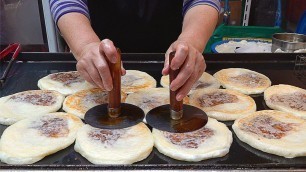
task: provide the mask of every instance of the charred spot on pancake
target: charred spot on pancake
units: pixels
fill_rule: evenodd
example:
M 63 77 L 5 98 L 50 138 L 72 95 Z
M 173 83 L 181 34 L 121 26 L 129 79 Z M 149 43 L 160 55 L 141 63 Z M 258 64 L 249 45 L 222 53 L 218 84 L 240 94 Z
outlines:
M 192 132 L 184 133 L 172 133 L 163 131 L 163 134 L 172 144 L 187 148 L 192 148 L 196 149 L 197 148 L 209 138 L 214 135 L 214 131 L 208 128 L 205 128 L 205 127 L 198 130 Z
M 56 99 L 52 92 L 47 91 L 45 92 L 40 93 L 42 94 L 32 92 L 34 93 L 29 92 L 21 93 L 11 96 L 10 99 L 16 102 L 21 102 L 30 103 L 34 105 L 43 106 L 50 106 L 56 103 Z
M 133 85 L 134 82 L 142 79 L 143 78 L 132 75 L 126 75 L 122 77 L 122 85 L 128 86 Z
M 301 111 L 306 111 L 306 94 L 299 92 L 294 92 L 296 93 L 280 95 L 274 94 L 270 97 L 271 102 L 277 105 L 280 105 L 288 107 Z
M 43 116 L 42 116 L 39 121 L 36 121 L 32 123 L 31 128 L 38 130 L 41 135 L 48 137 L 58 138 L 61 137 L 65 137 L 69 134 L 68 121 L 65 119 L 57 117 Z
M 253 133 L 268 139 L 280 139 L 285 136 L 290 131 L 294 129 L 294 127 L 298 125 L 299 124 L 289 123 L 285 123 L 278 120 L 270 116 L 266 115 L 262 115 L 254 118 L 246 123 L 244 123 L 240 126 L 241 130 L 242 130 Z
M 121 136 L 125 134 L 126 130 L 126 129 L 109 130 L 107 129 L 92 129 L 88 134 L 88 136 L 92 139 L 96 141 L 100 141 L 103 144 L 105 148 L 113 145 Z
M 206 88 L 212 85 L 213 84 L 205 82 L 199 81 L 195 82 L 196 83 L 192 86 L 191 90 L 199 89 L 204 88 Z
M 82 79 L 79 73 L 77 72 L 70 72 L 68 73 L 55 73 L 50 75 L 50 78 L 55 81 L 61 82 L 62 83 L 66 86 L 68 86 L 74 83 L 79 83 L 84 81 L 83 77 Z
M 232 77 L 229 78 L 230 81 L 236 83 L 246 86 L 251 87 L 260 87 L 265 85 L 266 84 L 266 80 L 264 78 L 257 74 L 253 73 L 245 73 L 243 74 L 242 74 Z
M 202 95 L 198 100 L 201 106 L 204 107 L 209 107 L 216 106 L 222 104 L 230 103 L 234 103 L 238 101 L 238 97 L 235 95 L 230 94 L 222 92 L 217 91 L 212 93 Z

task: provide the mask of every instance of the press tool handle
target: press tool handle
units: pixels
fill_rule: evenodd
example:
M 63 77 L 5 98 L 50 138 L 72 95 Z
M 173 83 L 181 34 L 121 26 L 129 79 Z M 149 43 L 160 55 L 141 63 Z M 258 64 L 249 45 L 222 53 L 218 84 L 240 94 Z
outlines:
M 170 91 L 170 110 L 171 118 L 175 120 L 181 119 L 183 115 L 183 100 L 179 101 L 177 101 L 176 96 L 179 90 L 178 88 L 176 91 L 171 91 L 173 90 L 169 89 Z M 170 85 L 175 78 L 176 78 L 179 73 L 180 70 L 179 69 L 175 70 L 172 70 L 171 67 L 170 68 L 169 75 L 170 83 L 169 81 Z M 171 52 L 169 55 L 169 65 L 170 67 L 171 65 L 172 59 L 174 58 L 175 54 L 175 52 Z
M 108 58 L 106 58 L 107 60 L 111 75 L 113 83 L 113 88 L 112 90 L 108 92 L 108 115 L 111 117 L 115 118 L 119 116 L 121 112 L 121 52 L 119 48 L 117 48 L 117 59 L 116 63 L 113 63 L 108 60 Z

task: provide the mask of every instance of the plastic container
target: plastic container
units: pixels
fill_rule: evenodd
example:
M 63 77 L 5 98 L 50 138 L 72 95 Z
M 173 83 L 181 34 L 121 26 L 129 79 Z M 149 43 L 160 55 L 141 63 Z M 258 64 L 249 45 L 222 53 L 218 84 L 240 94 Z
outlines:
M 211 46 L 216 42 L 218 42 L 224 40 L 234 40 L 238 39 L 241 40 L 242 38 L 246 40 L 257 40 L 266 42 L 272 42 L 272 35 L 276 33 L 282 33 L 283 31 L 281 28 L 277 27 L 271 27 L 251 26 L 227 26 L 223 24 L 221 24 L 214 32 L 210 39 L 209 40 L 204 51 L 206 53 L 211 53 Z
M 282 1 L 278 0 L 278 7 L 276 16 L 275 27 L 253 26 L 230 26 L 223 24 L 222 24 L 218 27 L 216 29 L 211 37 L 208 42 L 204 51 L 204 53 L 211 53 L 211 47 L 214 43 L 225 40 L 239 40 L 243 39 L 248 40 L 255 40 L 267 42 L 272 42 L 272 35 L 276 33 L 281 33 L 285 32 L 279 27 L 281 24 L 281 2 Z M 229 9 L 230 11 L 229 4 L 229 0 L 225 0 L 225 7 L 227 8 L 223 9 L 229 13 Z M 245 1 L 241 2 L 244 6 L 245 2 Z

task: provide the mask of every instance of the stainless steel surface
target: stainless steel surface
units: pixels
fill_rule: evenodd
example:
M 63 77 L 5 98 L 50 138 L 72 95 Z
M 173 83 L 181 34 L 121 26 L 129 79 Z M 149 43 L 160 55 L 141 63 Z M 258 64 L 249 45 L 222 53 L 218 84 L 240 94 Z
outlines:
M 274 52 L 279 48 L 283 51 L 291 53 L 299 49 L 306 49 L 306 35 L 301 34 L 289 33 L 277 33 L 272 36 L 272 47 L 271 51 Z

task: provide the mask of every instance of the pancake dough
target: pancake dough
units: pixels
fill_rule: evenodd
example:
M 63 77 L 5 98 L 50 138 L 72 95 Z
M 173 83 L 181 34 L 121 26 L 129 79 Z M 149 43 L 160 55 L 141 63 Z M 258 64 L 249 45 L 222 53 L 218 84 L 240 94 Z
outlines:
M 306 156 L 306 121 L 295 116 L 289 113 L 279 111 L 271 110 L 262 110 L 264 111 L 259 111 L 252 114 L 236 120 L 232 127 L 238 138 L 242 141 L 255 148 L 264 152 L 280 156 L 287 158 L 292 158 L 302 156 Z
M 268 88 L 264 93 L 264 98 L 267 105 L 269 107 L 272 109 L 278 110 L 286 112 L 291 113 L 296 116 L 301 118 L 306 119 L 306 90 L 294 86 L 281 84 L 279 85 L 275 85 Z
M 68 113 L 70 113 L 84 120 L 84 116 L 87 111 L 91 108 L 98 105 L 108 103 L 108 92 L 100 89 L 98 88 L 93 88 L 95 89 L 84 90 L 71 95 L 66 97 L 63 104 L 63 110 Z M 121 97 L 122 97 L 121 101 L 124 102 L 126 97 L 126 93 L 121 92 Z
M 152 150 L 154 144 L 152 135 L 148 127 L 144 123 L 140 123 L 136 125 L 128 128 L 111 130 L 94 128 L 88 125 L 86 125 L 79 130 L 74 148 L 78 152 L 89 161 L 94 164 L 131 164 L 142 160 L 148 157 Z
M 20 120 L 30 117 L 34 116 L 48 113 L 55 112 L 61 108 L 64 97 L 63 95 L 56 91 L 46 90 L 33 90 L 29 91 L 20 92 L 15 94 L 0 98 L 0 124 L 6 125 L 10 125 Z
M 82 121 L 78 118 L 66 113 L 58 112 L 60 113 L 51 113 L 25 119 L 18 122 L 8 127 L 3 133 L 0 140 L 0 160 L 5 163 L 10 164 L 31 164 L 36 162 L 42 159 L 47 156 L 65 148 L 72 144 L 75 140 L 77 131 L 83 125 Z
M 193 85 L 189 93 L 190 94 L 192 94 L 192 92 L 199 89 L 207 88 L 214 88 L 218 89 L 220 86 L 220 84 L 218 80 L 216 79 L 211 75 L 205 72 L 204 72 L 197 82 Z M 160 83 L 163 87 L 168 88 L 169 88 L 169 75 L 165 76 L 162 76 Z
M 170 104 L 170 98 L 169 89 L 165 88 L 152 88 L 150 89 L 144 90 L 136 92 L 127 96 L 126 103 L 132 104 L 137 106 L 141 108 L 145 113 L 146 114 L 151 110 L 156 107 L 163 105 Z M 189 98 L 187 97 L 185 97 L 183 101 L 184 101 L 185 105 L 189 103 Z M 146 122 L 145 119 L 144 117 L 144 122 Z
M 59 92 L 66 96 L 77 92 L 83 90 L 94 88 L 94 86 L 84 80 L 81 76 L 77 71 L 72 71 L 68 72 L 64 72 L 54 73 L 46 76 L 42 78 L 38 81 L 38 87 L 43 90 L 54 90 Z
M 133 93 L 138 91 L 148 89 L 157 87 L 156 86 L 156 81 L 153 77 L 146 73 L 141 71 L 135 70 L 126 70 L 126 75 L 122 76 L 121 79 L 121 87 L 122 91 L 128 94 Z
M 257 72 L 246 69 L 240 68 L 227 68 L 229 69 L 224 69 L 217 72 L 213 75 L 221 84 L 224 88 L 229 89 L 235 90 L 245 94 L 259 94 L 264 92 L 264 90 L 271 86 L 271 82 L 269 78 L 264 75 Z
M 209 117 L 207 125 L 202 128 L 198 130 L 192 132 L 182 133 L 172 133 L 153 129 L 154 145 L 161 153 L 174 159 L 185 161 L 193 161 L 195 162 L 213 158 L 222 157 L 226 155 L 229 151 L 232 141 L 232 134 L 225 124 L 221 123 L 214 119 L 210 118 Z
M 254 100 L 249 96 L 243 94 L 237 91 L 225 89 L 204 89 L 200 90 L 197 90 L 192 93 L 190 97 L 190 104 L 199 108 L 203 110 L 210 117 L 223 121 L 227 121 L 234 120 L 242 116 L 247 115 L 256 111 L 256 104 Z

